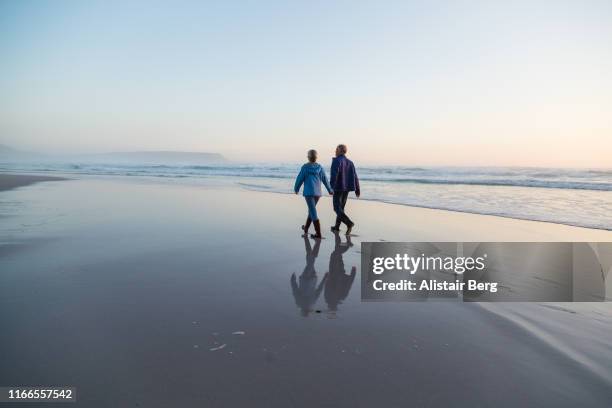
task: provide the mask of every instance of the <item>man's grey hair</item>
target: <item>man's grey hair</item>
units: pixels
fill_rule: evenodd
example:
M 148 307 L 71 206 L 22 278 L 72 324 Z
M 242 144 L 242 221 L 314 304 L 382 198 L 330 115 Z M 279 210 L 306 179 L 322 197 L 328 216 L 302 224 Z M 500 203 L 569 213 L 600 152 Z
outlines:
M 337 147 L 338 151 L 339 149 L 340 154 L 346 154 L 347 152 L 347 146 L 343 144 L 339 144 Z

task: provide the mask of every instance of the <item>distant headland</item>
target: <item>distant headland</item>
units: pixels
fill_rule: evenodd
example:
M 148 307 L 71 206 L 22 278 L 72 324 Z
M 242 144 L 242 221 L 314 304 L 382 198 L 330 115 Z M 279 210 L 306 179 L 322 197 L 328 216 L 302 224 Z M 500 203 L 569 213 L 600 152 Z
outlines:
M 194 165 L 223 163 L 228 161 L 224 156 L 218 153 L 202 152 L 162 151 L 140 151 L 75 154 L 46 154 L 35 152 L 18 150 L 8 146 L 0 144 L 0 160 L 11 162 L 28 162 L 37 161 L 41 162 L 74 161 L 106 163 L 137 164 L 157 164 L 180 165 Z
M 99 159 L 105 161 L 119 162 L 142 163 L 171 164 L 200 164 L 219 163 L 228 161 L 225 157 L 218 153 L 200 152 L 164 151 L 134 151 L 132 152 L 115 152 L 92 155 L 87 156 L 90 159 Z

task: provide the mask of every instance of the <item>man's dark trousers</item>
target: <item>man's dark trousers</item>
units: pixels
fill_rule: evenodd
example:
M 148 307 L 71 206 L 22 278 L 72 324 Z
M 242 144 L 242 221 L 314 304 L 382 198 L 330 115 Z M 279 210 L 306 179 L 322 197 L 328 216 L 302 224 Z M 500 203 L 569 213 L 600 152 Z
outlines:
M 347 200 L 349 193 L 348 191 L 340 191 L 334 192 L 333 199 L 333 204 L 334 210 L 337 216 L 335 226 L 336 229 L 340 227 L 341 221 L 348 226 L 352 226 L 353 224 L 349 217 L 345 214 L 344 210 Z

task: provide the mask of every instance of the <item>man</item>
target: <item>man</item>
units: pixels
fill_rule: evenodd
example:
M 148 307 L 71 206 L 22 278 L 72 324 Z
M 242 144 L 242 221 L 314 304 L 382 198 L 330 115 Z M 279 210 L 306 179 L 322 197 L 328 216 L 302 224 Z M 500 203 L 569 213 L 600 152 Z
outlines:
M 347 149 L 346 145 L 341 144 L 336 147 L 336 157 L 332 160 L 331 171 L 331 186 L 334 192 L 333 199 L 334 210 L 337 216 L 335 226 L 331 227 L 332 231 L 339 231 L 341 222 L 347 225 L 346 235 L 350 235 L 354 224 L 346 214 L 344 209 L 347 201 L 348 196 L 350 191 L 354 191 L 357 197 L 360 197 L 360 190 L 358 177 L 353 162 L 346 157 Z

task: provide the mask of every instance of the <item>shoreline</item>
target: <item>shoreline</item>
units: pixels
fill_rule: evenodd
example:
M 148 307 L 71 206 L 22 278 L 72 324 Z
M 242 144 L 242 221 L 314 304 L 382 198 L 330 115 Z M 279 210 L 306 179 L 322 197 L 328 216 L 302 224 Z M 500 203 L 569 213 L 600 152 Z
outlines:
M 167 180 L 160 180 L 156 177 L 144 176 L 91 175 L 79 174 L 86 177 L 68 177 L 72 174 L 62 174 L 58 176 L 38 175 L 42 172 L 23 172 L 15 173 L 2 171 L 0 174 L 0 192 L 22 187 L 40 182 L 49 181 L 62 181 L 74 179 L 81 180 L 86 180 L 91 178 L 112 181 L 123 181 L 138 182 L 138 180 L 154 181 L 157 184 L 165 186 L 171 185 L 181 187 L 191 186 L 194 187 L 202 186 L 212 188 L 218 188 L 220 185 L 209 186 L 198 183 L 172 183 Z M 361 202 L 407 209 L 409 211 L 422 210 L 439 212 L 443 214 L 453 214 L 509 220 L 511 221 L 541 224 L 560 227 L 574 228 L 579 230 L 592 231 L 600 231 L 604 233 L 611 233 L 612 229 L 591 227 L 568 223 L 507 216 L 508 215 L 482 213 L 471 211 L 466 211 L 443 208 L 438 208 L 422 205 L 406 204 L 378 199 L 368 198 L 356 198 L 352 195 L 349 200 L 350 203 Z M 254 188 L 247 187 L 239 187 L 237 190 L 249 192 L 273 194 L 277 194 L 283 196 L 293 196 L 294 194 L 290 192 L 270 191 Z M 232 186 L 233 182 L 227 185 Z M 612 241 L 612 234 L 609 240 Z M 180 179 L 186 181 L 190 179 Z
M 525 218 L 507 216 L 502 214 L 482 213 L 471 211 L 466 211 L 426 206 L 424 205 L 406 204 L 395 202 L 378 199 L 365 198 L 350 196 L 348 200 L 353 200 L 366 201 L 389 205 L 418 209 L 422 209 L 454 213 L 475 215 L 479 216 L 505 218 L 505 219 L 548 224 L 590 230 L 595 230 L 599 231 L 612 232 L 612 228 L 610 229 L 602 227 L 588 227 L 576 224 L 558 222 Z M 255 192 L 279 194 L 284 195 L 293 195 L 293 193 L 287 192 L 288 193 L 273 191 L 269 191 L 253 189 L 246 189 L 246 190 Z
M 65 177 L 49 176 L 43 176 L 24 174 L 23 173 L 15 174 L 0 173 L 0 192 L 5 191 L 11 190 L 17 188 L 26 186 L 40 182 L 51 181 L 58 181 L 69 180 Z

